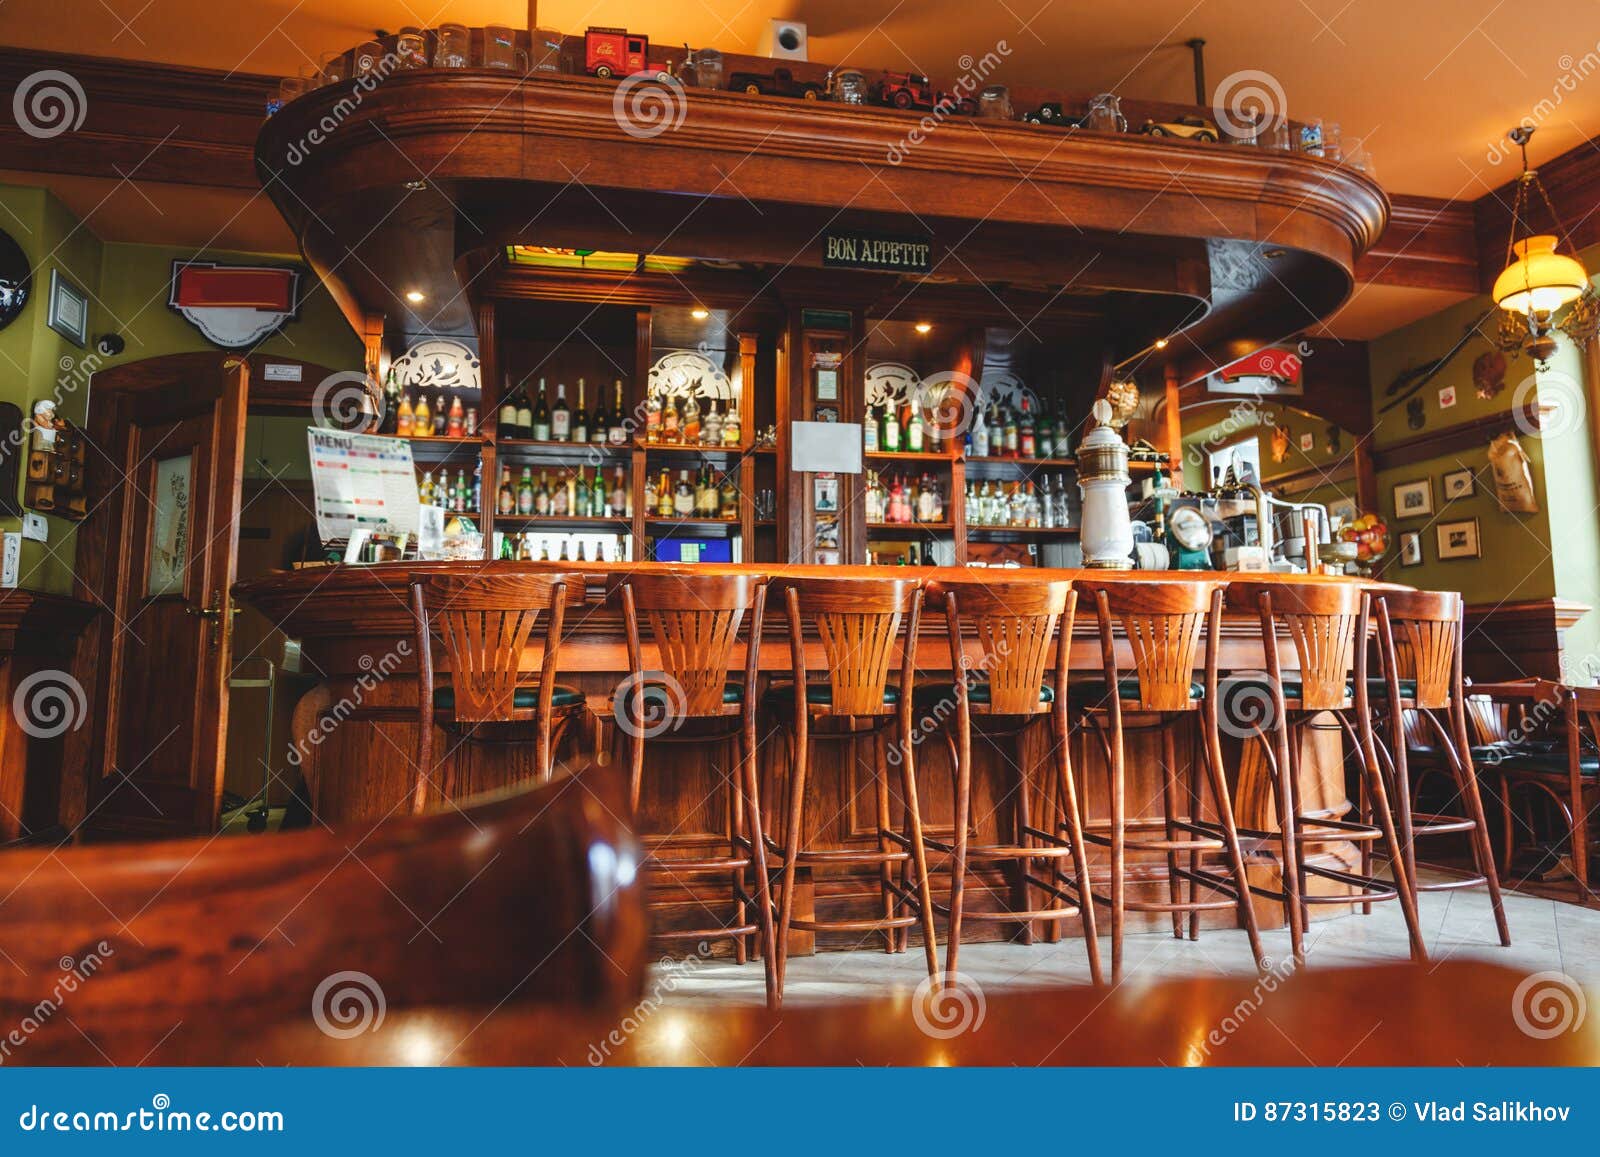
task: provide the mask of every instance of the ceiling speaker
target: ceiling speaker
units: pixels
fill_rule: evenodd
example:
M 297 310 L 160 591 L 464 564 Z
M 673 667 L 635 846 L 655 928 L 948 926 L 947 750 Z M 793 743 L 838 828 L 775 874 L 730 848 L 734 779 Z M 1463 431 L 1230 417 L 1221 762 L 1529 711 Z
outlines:
M 763 47 L 763 55 L 774 58 L 804 61 L 808 60 L 808 40 L 806 24 L 786 19 L 770 19 L 767 37 Z

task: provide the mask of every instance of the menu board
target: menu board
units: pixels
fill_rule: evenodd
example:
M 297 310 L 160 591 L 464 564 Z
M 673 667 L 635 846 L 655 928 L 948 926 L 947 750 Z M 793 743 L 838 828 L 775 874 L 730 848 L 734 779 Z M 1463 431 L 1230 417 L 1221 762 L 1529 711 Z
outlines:
M 357 530 L 417 533 L 419 517 L 418 491 L 410 444 L 406 440 L 311 427 L 307 429 L 318 533 L 324 541 L 348 538 Z

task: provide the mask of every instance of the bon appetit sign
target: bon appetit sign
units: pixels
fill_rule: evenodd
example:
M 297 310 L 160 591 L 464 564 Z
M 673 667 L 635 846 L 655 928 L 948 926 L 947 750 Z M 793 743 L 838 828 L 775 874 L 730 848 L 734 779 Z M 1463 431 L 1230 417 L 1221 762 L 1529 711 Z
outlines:
M 897 236 L 849 229 L 825 232 L 823 242 L 823 265 L 827 267 L 906 273 L 931 273 L 931 237 Z

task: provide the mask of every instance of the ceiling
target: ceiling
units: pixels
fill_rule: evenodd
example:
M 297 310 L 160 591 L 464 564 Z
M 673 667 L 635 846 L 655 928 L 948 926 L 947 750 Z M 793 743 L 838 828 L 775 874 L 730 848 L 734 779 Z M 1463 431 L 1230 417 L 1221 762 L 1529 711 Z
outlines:
M 1129 96 L 1182 101 L 1193 99 L 1193 70 L 1186 39 L 1205 36 L 1207 77 L 1213 89 L 1241 70 L 1260 70 L 1282 91 L 1289 116 L 1340 122 L 1347 143 L 1360 137 L 1375 159 L 1378 181 L 1393 192 L 1473 200 L 1515 176 L 1517 162 L 1502 149 L 1504 129 L 1526 117 L 1538 125 L 1535 161 L 1581 145 L 1600 124 L 1600 0 L 1570 0 L 1560 19 L 1529 19 L 1525 6 L 1493 0 L 1141 0 L 1136 4 L 1097 4 L 1042 0 L 976 5 L 964 0 L 706 0 L 689 6 L 626 0 L 542 0 L 538 22 L 572 34 L 594 25 L 626 26 L 662 41 L 762 54 L 770 16 L 801 20 L 810 26 L 812 60 L 915 69 L 951 83 L 962 72 L 962 57 L 1005 56 L 994 78 L 1081 93 L 1111 89 Z M 378 30 L 456 22 L 525 24 L 526 0 L 314 0 L 0 0 L 0 44 L 270 74 L 296 74 L 324 53 L 349 47 Z M 106 239 L 166 241 L 281 252 L 293 243 L 269 203 L 231 192 L 143 184 L 140 195 L 89 178 L 19 176 L 20 181 L 47 182 Z M 1451 294 L 1368 285 L 1329 324 L 1329 331 L 1351 339 L 1373 337 L 1458 300 Z

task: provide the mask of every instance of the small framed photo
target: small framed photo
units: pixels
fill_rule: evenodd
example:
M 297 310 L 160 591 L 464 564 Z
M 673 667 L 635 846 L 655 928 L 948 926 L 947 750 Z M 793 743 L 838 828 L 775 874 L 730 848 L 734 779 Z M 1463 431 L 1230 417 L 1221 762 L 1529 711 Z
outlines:
M 1442 561 L 1455 559 L 1476 558 L 1481 556 L 1478 519 L 1474 518 L 1448 523 L 1441 523 L 1437 526 L 1438 546 L 1438 556 Z
M 1299 447 L 1301 451 L 1310 453 L 1314 449 L 1315 445 L 1315 436 L 1310 432 L 1306 432 L 1301 434 L 1299 441 Z
M 1399 542 L 1399 558 L 1401 567 L 1411 567 L 1419 565 L 1423 562 L 1423 557 L 1421 533 L 1417 531 L 1408 531 L 1400 533 Z
M 86 346 L 88 334 L 89 300 L 86 293 L 61 275 L 59 269 L 52 267 L 50 281 L 46 322 L 49 327 L 82 349 Z
M 1431 479 L 1424 478 L 1420 480 L 1398 484 L 1393 489 L 1395 517 L 1401 519 L 1430 515 L 1434 511 Z
M 827 475 L 814 478 L 814 510 L 819 513 L 836 513 L 839 509 L 839 481 L 836 476 Z
M 1448 386 L 1439 390 L 1438 395 L 1438 401 L 1441 409 L 1446 409 L 1453 408 L 1457 402 L 1457 394 L 1455 386 Z
M 817 406 L 814 410 L 814 420 L 818 422 L 837 423 L 839 419 L 839 409 L 835 406 Z
M 1466 468 L 1444 474 L 1442 478 L 1443 495 L 1446 501 L 1474 496 L 1475 490 L 1475 475 L 1473 469 Z

